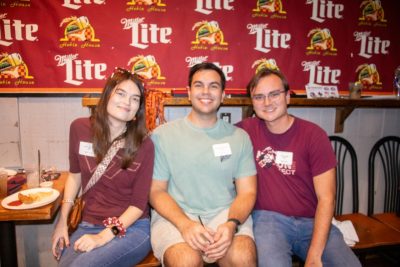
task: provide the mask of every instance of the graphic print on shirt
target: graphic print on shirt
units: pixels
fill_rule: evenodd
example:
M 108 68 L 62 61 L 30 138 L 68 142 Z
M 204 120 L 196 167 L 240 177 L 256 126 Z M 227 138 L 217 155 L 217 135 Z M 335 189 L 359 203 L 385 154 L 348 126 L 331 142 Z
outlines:
M 282 174 L 287 175 L 294 175 L 296 170 L 296 165 L 293 159 L 293 153 L 284 151 L 276 151 L 268 145 L 263 151 L 258 150 L 256 156 L 256 161 L 258 165 L 262 168 L 269 168 L 275 165 Z

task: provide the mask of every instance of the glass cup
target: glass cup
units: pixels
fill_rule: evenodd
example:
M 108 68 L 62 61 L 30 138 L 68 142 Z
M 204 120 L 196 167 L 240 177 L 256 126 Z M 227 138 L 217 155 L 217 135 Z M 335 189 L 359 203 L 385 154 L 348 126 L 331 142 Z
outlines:
M 0 198 L 5 198 L 7 195 L 7 185 L 8 175 L 6 171 L 0 171 Z
M 349 83 L 349 98 L 352 99 L 357 99 L 361 98 L 361 96 L 362 84 L 358 82 L 354 83 Z
M 25 169 L 26 176 L 27 180 L 27 188 L 35 188 L 39 187 L 40 181 L 39 177 L 39 173 L 37 169 Z

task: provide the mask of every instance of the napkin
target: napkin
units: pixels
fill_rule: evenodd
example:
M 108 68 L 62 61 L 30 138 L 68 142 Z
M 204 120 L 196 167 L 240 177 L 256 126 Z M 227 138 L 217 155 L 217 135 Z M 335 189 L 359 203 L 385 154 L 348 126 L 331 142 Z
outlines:
M 347 245 L 351 247 L 355 245 L 357 241 L 358 243 L 359 241 L 359 239 L 355 229 L 351 221 L 349 220 L 341 221 L 337 221 L 334 217 L 332 220 L 332 224 L 336 226 L 341 232 L 343 234 L 344 240 Z
M 17 174 L 8 178 L 7 185 L 7 189 L 8 193 L 6 194 L 10 195 L 20 190 L 20 189 L 25 182 L 26 184 L 26 175 L 24 174 L 19 174 L 21 173 Z

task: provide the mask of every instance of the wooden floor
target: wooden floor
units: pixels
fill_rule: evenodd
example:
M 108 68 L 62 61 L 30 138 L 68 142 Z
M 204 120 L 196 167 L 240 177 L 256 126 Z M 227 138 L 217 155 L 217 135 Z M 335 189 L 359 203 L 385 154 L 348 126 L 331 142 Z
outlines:
M 398 252 L 397 255 L 384 256 L 378 255 L 371 255 L 367 256 L 366 260 L 363 266 L 364 267 L 396 267 L 400 266 L 400 252 Z
M 365 260 L 365 262 L 361 265 L 364 267 L 396 267 L 400 266 L 400 251 L 395 255 L 389 255 L 385 256 L 379 255 L 368 255 Z M 299 263 L 295 262 L 297 263 L 293 263 L 293 267 L 303 267 Z
M 382 255 L 376 255 L 374 254 L 366 256 L 365 263 L 361 266 L 366 267 L 399 267 L 400 265 L 400 251 L 395 252 L 397 253 L 387 254 L 386 256 Z M 304 265 L 300 265 L 299 262 L 294 262 L 292 267 L 301 267 Z M 209 264 L 204 266 L 208 267 L 218 267 L 218 265 L 216 264 Z

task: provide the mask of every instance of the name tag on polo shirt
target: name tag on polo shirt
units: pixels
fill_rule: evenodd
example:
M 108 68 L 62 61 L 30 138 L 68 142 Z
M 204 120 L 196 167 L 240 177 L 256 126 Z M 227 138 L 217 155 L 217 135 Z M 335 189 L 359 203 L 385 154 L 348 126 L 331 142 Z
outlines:
M 278 164 L 292 165 L 293 159 L 293 152 L 280 151 L 276 151 L 276 154 L 275 163 Z
M 85 142 L 81 141 L 79 147 L 79 154 L 81 155 L 93 157 L 95 156 L 93 149 L 93 144 L 88 142 Z
M 215 144 L 212 146 L 214 155 L 216 157 L 221 157 L 231 155 L 232 153 L 229 143 L 223 143 L 221 144 Z

